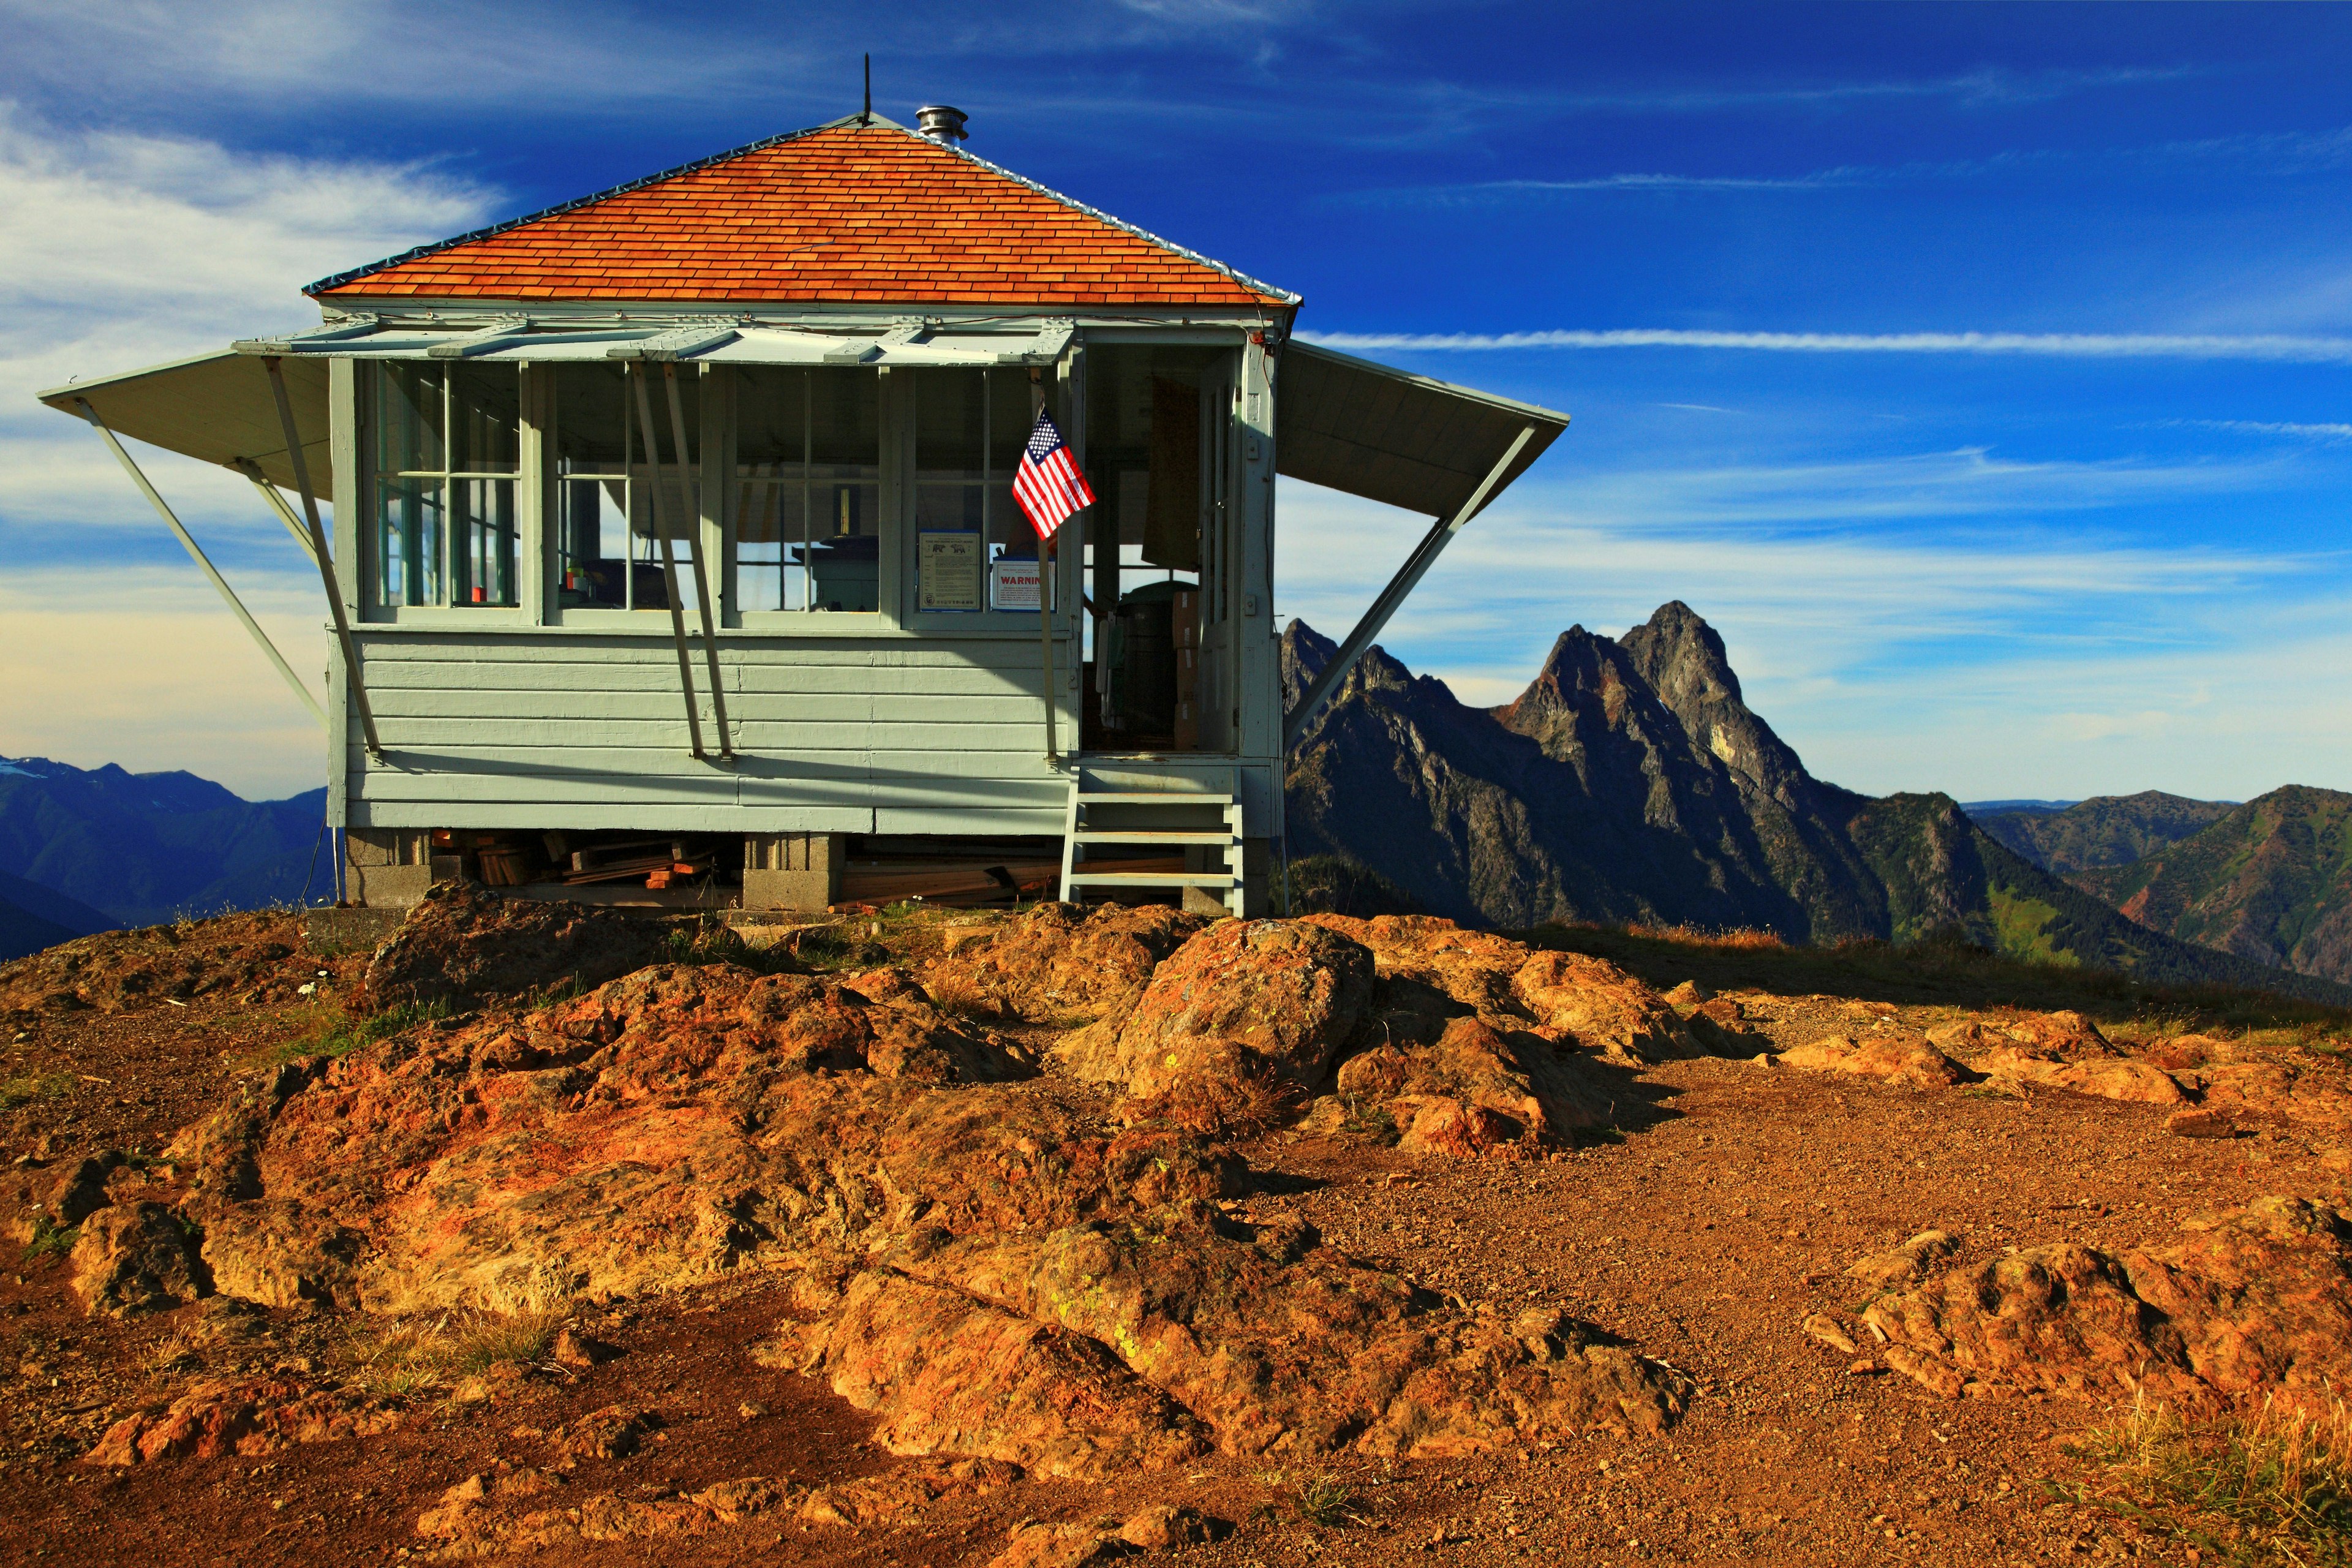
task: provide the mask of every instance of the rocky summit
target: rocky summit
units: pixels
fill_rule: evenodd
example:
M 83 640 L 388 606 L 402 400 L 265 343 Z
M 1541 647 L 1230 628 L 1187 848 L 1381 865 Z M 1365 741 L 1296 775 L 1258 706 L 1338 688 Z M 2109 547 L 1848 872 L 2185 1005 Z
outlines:
M 374 951 L 347 952 L 284 915 L 102 935 L 0 968 L 10 1269 L 0 1273 L 0 1486 L 13 1554 L 47 1562 L 509 1561 L 1059 1565 L 1167 1555 L 1200 1563 L 1463 1561 L 2040 1562 L 2342 1544 L 2291 1520 L 2219 1515 L 2152 1485 L 2146 1456 L 2336 1451 L 2352 1325 L 2352 1013 L 2253 993 L 2168 992 L 1960 946 L 1795 948 L 1754 937 L 1557 927 L 1525 940 L 1421 913 L 1243 921 L 1154 908 L 866 911 L 770 930 L 639 922 L 446 885 Z
M 2318 999 L 2352 1001 L 2333 981 L 2270 973 L 2247 949 L 2225 952 L 2131 919 L 1987 833 L 1945 795 L 1864 795 L 1812 777 L 1794 751 L 1747 704 L 1719 635 L 1678 601 L 1616 639 L 1573 627 L 1561 634 L 1525 691 L 1499 709 L 1469 708 L 1439 681 L 1414 674 L 1374 647 L 1309 722 L 1291 759 L 1286 805 L 1296 893 L 1302 902 L 1359 914 L 1414 910 L 1502 929 L 1601 921 L 1766 932 L 1791 942 L 1963 940 L 2027 958 L 2095 965 L 2157 980 L 2294 987 Z M 1294 621 L 1283 643 L 1283 678 L 1295 702 L 1336 650 L 1327 638 Z

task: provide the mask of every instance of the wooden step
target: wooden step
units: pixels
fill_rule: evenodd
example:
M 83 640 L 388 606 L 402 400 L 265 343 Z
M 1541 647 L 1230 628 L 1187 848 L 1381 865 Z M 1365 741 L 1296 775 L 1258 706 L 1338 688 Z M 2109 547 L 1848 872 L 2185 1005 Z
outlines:
M 1070 837 L 1076 843 L 1156 844 L 1191 844 L 1232 847 L 1238 842 L 1228 830 L 1208 831 L 1176 829 L 1156 831 L 1136 830 L 1097 830 L 1081 828 Z
M 1073 797 L 1079 806 L 1093 805 L 1152 805 L 1227 808 L 1234 803 L 1230 795 L 1152 793 L 1116 793 L 1092 794 L 1081 793 Z
M 1073 869 L 1065 879 L 1070 886 L 1099 886 L 1231 888 L 1237 885 L 1238 878 L 1229 872 L 1141 873 L 1101 873 Z

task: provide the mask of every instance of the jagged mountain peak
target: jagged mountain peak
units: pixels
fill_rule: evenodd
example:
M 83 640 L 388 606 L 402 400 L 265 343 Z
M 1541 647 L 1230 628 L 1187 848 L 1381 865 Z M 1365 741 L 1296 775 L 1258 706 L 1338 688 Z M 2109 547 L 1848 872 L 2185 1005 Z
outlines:
M 1675 599 L 1660 606 L 1645 623 L 1630 629 L 1619 641 L 1652 685 L 1671 706 L 1683 700 L 1745 704 L 1739 680 L 1729 663 L 1727 647 L 1719 634 L 1684 602 Z

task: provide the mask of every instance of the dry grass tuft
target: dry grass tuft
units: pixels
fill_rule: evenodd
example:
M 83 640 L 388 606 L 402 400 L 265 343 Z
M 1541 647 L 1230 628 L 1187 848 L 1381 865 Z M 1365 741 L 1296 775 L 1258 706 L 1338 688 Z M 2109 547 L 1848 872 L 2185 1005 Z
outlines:
M 925 980 L 925 990 L 938 1009 L 950 1015 L 983 1024 L 1018 1021 L 1018 1011 L 967 976 L 953 973 L 934 975 Z
M 344 1357 L 353 1378 L 381 1394 L 405 1394 L 486 1373 L 501 1364 L 527 1366 L 544 1361 L 557 1334 L 572 1313 L 568 1294 L 551 1275 L 540 1271 L 498 1282 L 484 1291 L 481 1304 L 455 1307 L 436 1315 L 394 1320 L 355 1331 L 346 1344 Z
M 1327 1528 L 1344 1521 L 1361 1522 L 1356 1511 L 1359 1500 L 1351 1486 L 1338 1477 L 1325 1472 L 1305 1478 L 1297 1486 L 1293 1498 L 1295 1510 L 1301 1521 Z
M 1297 1089 L 1264 1071 L 1223 1079 L 1191 1077 L 1156 1094 L 1130 1100 L 1121 1112 L 1129 1121 L 1164 1121 L 1204 1137 L 1248 1137 L 1291 1121 L 1298 1109 Z
M 2352 1416 L 2340 1403 L 2322 1416 L 2266 1403 L 2255 1415 L 2199 1425 L 2186 1422 L 2166 1405 L 2143 1402 L 2085 1436 L 2078 1450 L 2103 1468 L 2123 1497 L 2094 1499 L 2166 1534 L 2210 1551 L 2223 1562 L 2247 1564 L 2352 1564 Z

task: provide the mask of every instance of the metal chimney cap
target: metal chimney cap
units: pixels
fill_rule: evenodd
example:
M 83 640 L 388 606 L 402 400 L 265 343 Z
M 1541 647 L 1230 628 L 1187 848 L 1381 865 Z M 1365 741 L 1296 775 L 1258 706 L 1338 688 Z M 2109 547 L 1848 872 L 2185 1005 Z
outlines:
M 919 133 L 945 146 L 967 139 L 966 124 L 970 116 L 959 109 L 942 105 L 926 105 L 918 110 L 918 126 Z

